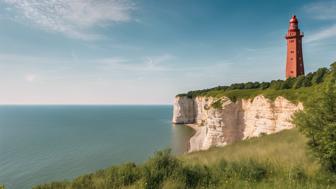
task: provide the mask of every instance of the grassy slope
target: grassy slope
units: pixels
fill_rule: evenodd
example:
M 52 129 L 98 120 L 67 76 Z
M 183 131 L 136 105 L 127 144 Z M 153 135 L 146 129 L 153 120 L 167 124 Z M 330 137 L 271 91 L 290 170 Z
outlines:
M 317 163 L 307 156 L 306 151 L 306 139 L 295 129 L 283 131 L 279 133 L 253 138 L 222 147 L 212 148 L 206 151 L 194 152 L 181 157 L 186 163 L 197 164 L 202 164 L 209 165 L 218 163 L 218 161 L 224 159 L 229 162 L 233 162 L 244 161 L 250 159 L 256 160 L 257 162 L 264 163 L 270 163 L 275 166 L 289 169 L 295 166 L 302 166 L 306 171 L 311 173 L 319 168 Z
M 269 171 L 268 179 L 258 183 L 249 183 L 242 181 L 236 180 L 232 183 L 234 188 L 246 187 L 269 188 L 286 188 L 290 187 L 319 188 L 318 182 L 314 179 L 307 179 L 304 184 L 291 179 L 291 174 L 295 174 L 296 170 L 301 170 L 309 178 L 314 178 L 319 173 L 320 169 L 319 163 L 311 157 L 309 157 L 306 151 L 306 139 L 295 129 L 284 131 L 279 133 L 238 142 L 221 148 L 219 147 L 205 151 L 197 152 L 183 156 L 182 160 L 189 164 L 216 165 L 223 159 L 228 162 L 235 163 L 239 163 L 253 161 L 266 166 Z
M 209 150 L 188 154 L 178 157 L 184 167 L 190 167 L 191 172 L 197 176 L 190 178 L 198 178 L 197 174 L 199 167 L 206 166 L 209 171 L 210 177 L 218 180 L 217 184 L 210 187 L 215 188 L 336 188 L 336 185 L 329 182 L 331 177 L 321 171 L 318 162 L 307 155 L 305 142 L 307 140 L 295 129 L 293 129 L 270 135 L 238 142 L 221 148 L 213 148 Z M 160 188 L 185 188 L 185 184 L 175 177 L 165 178 Z M 105 183 L 106 176 L 101 175 L 112 175 L 108 172 L 111 168 L 92 173 L 88 178 L 96 183 Z M 120 186 L 120 188 L 143 188 L 146 182 L 140 179 L 136 182 L 127 186 Z M 262 176 L 261 180 L 255 181 L 248 180 L 251 178 L 258 178 L 258 169 L 266 170 L 266 175 L 261 174 Z M 88 183 L 86 179 L 82 176 L 77 179 L 76 183 Z M 38 187 L 39 189 L 52 188 L 59 188 L 55 182 L 54 187 L 48 186 Z M 189 173 L 183 173 L 179 172 L 177 178 L 180 178 Z M 137 169 L 142 169 L 143 165 L 139 165 Z M 208 175 L 201 173 L 202 177 Z M 72 188 L 69 184 L 66 188 Z M 246 175 L 247 172 L 253 176 Z M 199 188 L 207 188 L 205 187 L 196 187 Z
M 223 159 L 228 163 L 247 164 L 251 161 L 263 166 L 267 169 L 267 178 L 259 182 L 247 182 L 242 179 L 233 179 L 231 182 L 221 185 L 225 188 L 308 188 L 336 188 L 335 184 L 327 183 L 327 180 L 332 179 L 331 175 L 322 171 L 318 162 L 314 158 L 309 156 L 306 147 L 306 138 L 296 129 L 284 131 L 279 133 L 238 142 L 224 147 L 218 147 L 205 151 L 192 153 L 181 157 L 182 160 L 187 164 L 195 165 L 218 166 Z M 301 180 L 296 177 L 304 174 L 306 178 Z

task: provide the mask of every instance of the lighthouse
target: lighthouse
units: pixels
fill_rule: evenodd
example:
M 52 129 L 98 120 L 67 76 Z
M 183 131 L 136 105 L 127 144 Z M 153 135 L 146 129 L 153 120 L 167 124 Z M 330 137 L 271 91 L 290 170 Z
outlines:
M 295 15 L 290 19 L 289 27 L 288 31 L 285 37 L 287 41 L 287 49 L 286 70 L 286 79 L 290 78 L 294 78 L 304 74 L 304 67 L 302 49 L 302 40 L 303 34 L 300 30 L 298 26 L 298 21 Z

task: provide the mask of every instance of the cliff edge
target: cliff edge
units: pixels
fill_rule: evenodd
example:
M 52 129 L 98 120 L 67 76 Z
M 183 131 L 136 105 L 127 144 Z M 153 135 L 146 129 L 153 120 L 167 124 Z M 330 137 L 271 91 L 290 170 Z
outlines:
M 291 116 L 297 111 L 303 109 L 302 103 L 295 104 L 280 96 L 273 101 L 270 100 L 261 95 L 260 95 L 253 98 L 237 100 L 236 102 L 232 102 L 229 98 L 225 97 L 219 98 L 200 96 L 193 98 L 189 98 L 186 96 L 177 96 L 174 101 L 174 109 L 172 122 L 176 124 L 194 124 L 194 128 L 196 128 L 196 133 L 190 140 L 190 145 L 189 152 L 209 149 L 211 146 L 222 146 L 241 140 L 253 137 L 257 137 L 263 134 L 269 134 L 281 131 L 281 130 L 294 128 L 294 126 L 291 122 Z

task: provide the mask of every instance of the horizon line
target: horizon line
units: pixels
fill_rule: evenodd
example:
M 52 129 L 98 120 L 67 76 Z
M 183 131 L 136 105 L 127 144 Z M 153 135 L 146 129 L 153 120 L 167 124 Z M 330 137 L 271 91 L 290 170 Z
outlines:
M 153 106 L 169 105 L 173 105 L 171 104 L 0 104 L 0 106 L 150 106 L 148 105 Z

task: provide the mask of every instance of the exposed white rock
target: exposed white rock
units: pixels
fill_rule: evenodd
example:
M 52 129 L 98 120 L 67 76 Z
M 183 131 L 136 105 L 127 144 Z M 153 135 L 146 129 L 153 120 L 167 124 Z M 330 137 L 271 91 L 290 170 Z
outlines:
M 210 97 L 197 97 L 193 99 L 185 97 L 175 97 L 173 120 L 174 123 L 189 124 L 195 124 L 199 127 L 196 131 L 196 134 L 191 138 L 189 151 L 205 150 L 213 146 L 222 146 L 239 140 L 243 140 L 252 137 L 256 137 L 263 133 L 268 134 L 274 133 L 286 129 L 290 129 L 295 126 L 291 123 L 291 116 L 298 110 L 303 109 L 302 103 L 294 104 L 282 97 L 278 97 L 273 101 L 270 100 L 261 95 L 251 99 L 245 99 L 234 102 L 225 97 L 218 99 Z M 213 103 L 220 100 L 221 107 L 213 107 Z
M 195 113 L 194 104 L 194 100 L 185 96 L 181 97 L 177 97 L 174 99 L 174 103 L 173 118 L 172 122 L 178 124 L 184 124 L 193 123 L 195 119 Z

